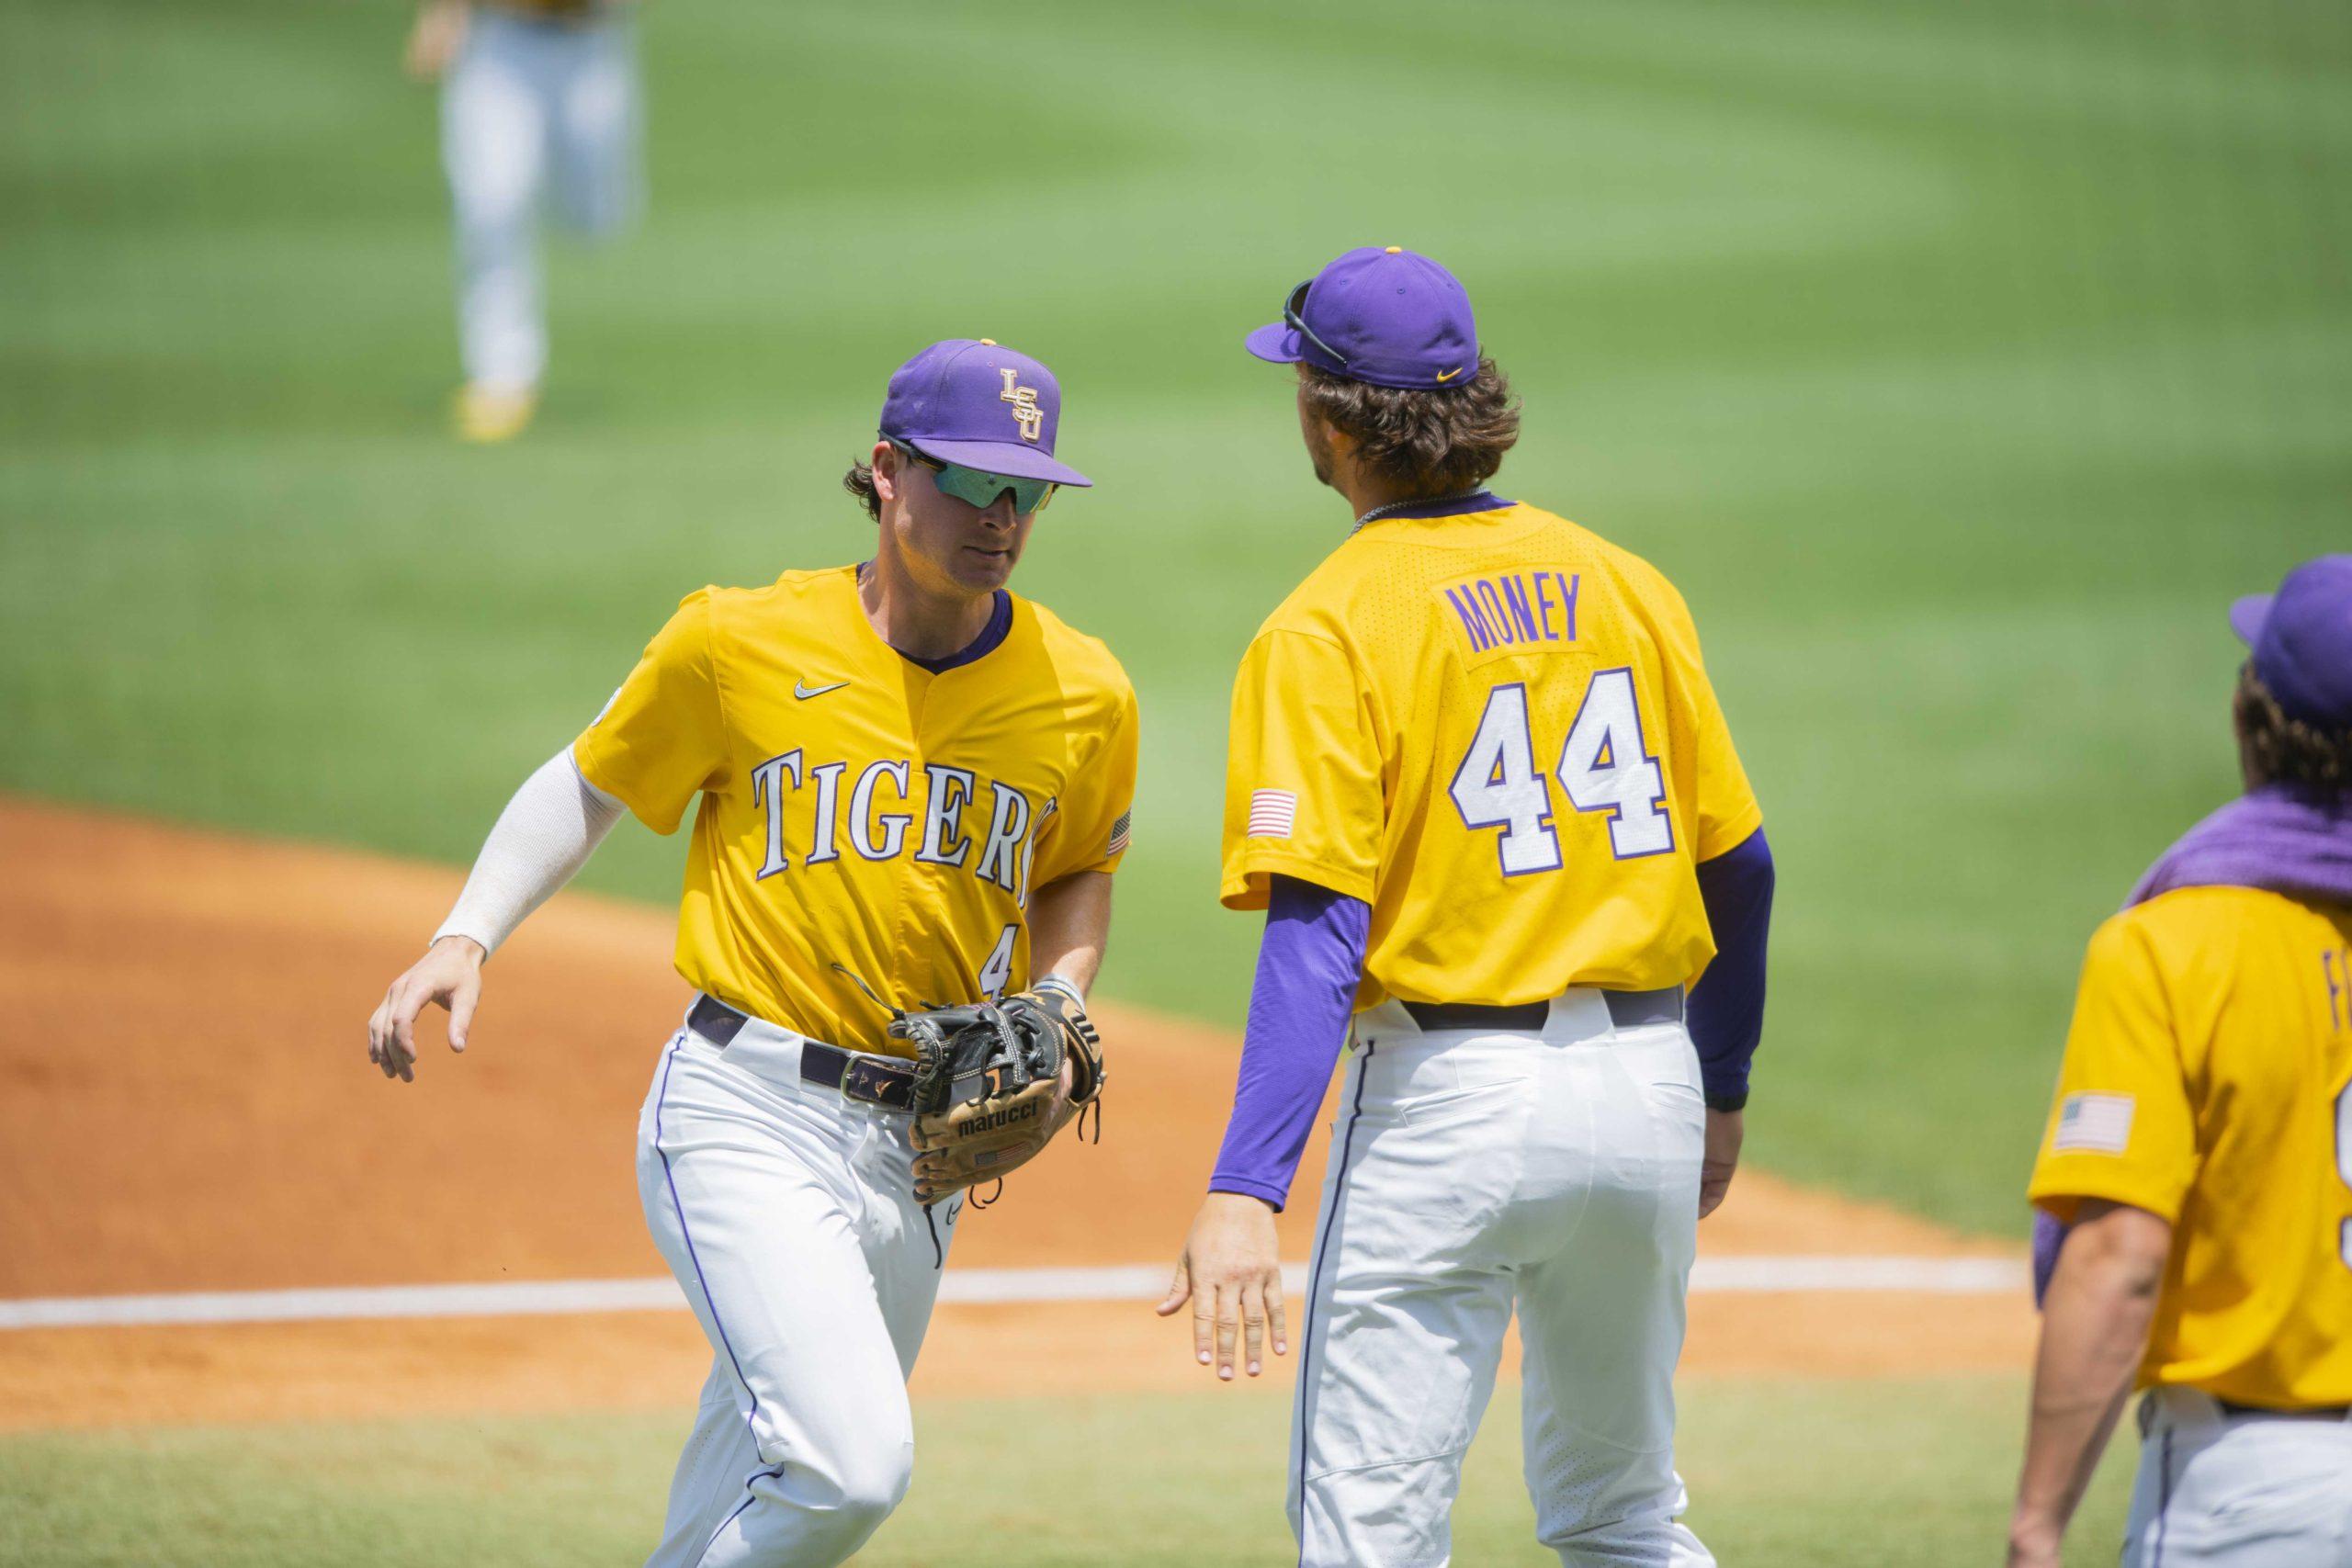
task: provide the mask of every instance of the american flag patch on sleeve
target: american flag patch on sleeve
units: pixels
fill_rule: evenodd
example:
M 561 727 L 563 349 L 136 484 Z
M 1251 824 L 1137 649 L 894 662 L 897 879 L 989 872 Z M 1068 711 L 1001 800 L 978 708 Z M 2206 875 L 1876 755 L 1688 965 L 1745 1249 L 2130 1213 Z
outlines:
M 1296 797 L 1295 792 L 1273 789 L 1261 789 L 1252 792 L 1246 836 L 1251 838 L 1287 839 L 1291 835 L 1295 822 Z
M 1114 824 L 1104 853 L 1106 857 L 1122 853 L 1129 846 L 1132 812 L 1131 808 L 1119 816 Z
M 2133 1097 L 2127 1094 L 2087 1092 L 2070 1095 L 2063 1101 L 2052 1141 L 2052 1153 L 2077 1152 L 2121 1154 L 2127 1148 L 2134 1108 Z

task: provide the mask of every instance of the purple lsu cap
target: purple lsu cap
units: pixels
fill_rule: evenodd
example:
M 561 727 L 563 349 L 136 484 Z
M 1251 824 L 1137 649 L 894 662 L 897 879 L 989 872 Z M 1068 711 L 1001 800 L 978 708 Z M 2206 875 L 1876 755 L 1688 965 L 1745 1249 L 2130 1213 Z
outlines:
M 1244 340 L 1250 353 L 1264 361 L 1308 364 L 1350 379 L 1393 388 L 1438 389 L 1468 385 L 1476 378 L 1480 345 L 1466 290 L 1448 270 L 1426 256 L 1396 246 L 1354 248 L 1335 259 L 1287 300 L 1283 320 L 1258 328 Z
M 2230 620 L 2233 631 L 2250 647 L 2256 674 L 2288 716 L 2329 730 L 2352 728 L 2352 553 L 2320 557 L 2290 570 L 2276 593 L 2241 598 L 2231 606 Z
M 1054 457 L 1060 399 L 1057 381 L 1041 362 L 986 339 L 948 339 L 929 345 L 901 366 L 890 378 L 878 428 L 885 438 L 903 442 L 933 459 L 1018 478 L 1044 479 L 1073 487 L 1090 487 L 1089 479 Z

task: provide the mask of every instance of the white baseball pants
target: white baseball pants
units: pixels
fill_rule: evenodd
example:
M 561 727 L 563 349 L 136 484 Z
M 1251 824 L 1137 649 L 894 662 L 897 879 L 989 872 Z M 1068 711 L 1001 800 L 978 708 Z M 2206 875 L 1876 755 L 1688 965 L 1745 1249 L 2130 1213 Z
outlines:
M 799 1036 L 752 1019 L 723 1050 L 684 1029 L 664 1048 L 639 1122 L 638 1167 L 641 1200 L 654 1240 L 684 1290 L 714 1349 L 714 1364 L 673 1483 L 662 1540 L 648 1568 L 826 1568 L 854 1554 L 901 1500 L 912 1472 L 912 1419 L 906 1387 L 933 1304 L 960 1199 L 926 1211 L 912 1200 L 908 1117 L 867 1106 L 799 1079 Z
M 583 233 L 605 233 L 621 225 L 636 209 L 640 193 L 639 88 L 630 24 L 615 13 L 576 22 L 526 18 L 483 5 L 473 8 L 465 41 L 445 81 L 442 101 L 443 154 L 455 217 L 461 356 L 467 380 L 501 392 L 525 392 L 537 386 L 547 359 L 547 337 L 537 249 L 538 213 L 551 186 L 557 214 Z
M 1693 1253 L 1705 1114 L 1694 1049 L 1679 1022 L 1617 1032 L 1599 993 L 1579 989 L 1554 1001 L 1543 1033 L 1425 1032 L 1393 1001 L 1357 1019 L 1310 1273 L 1291 1454 L 1290 1517 L 1305 1568 L 1433 1568 L 1451 1561 L 1450 1518 L 1464 1456 L 1490 1399 L 1506 1326 L 1517 1310 L 1525 1354 L 1523 1397 L 1525 1473 L 1541 1539 L 1566 1564 L 1711 1564 L 1714 1559 L 1679 1520 L 1687 1498 L 1673 1465 L 1673 1373 L 1685 1331 L 1685 1292 Z
M 2132 1498 L 2121 1562 L 2125 1568 L 2352 1568 L 2352 1422 L 2248 1415 L 2225 1416 L 2209 1395 L 2188 1388 L 2154 1391 L 2143 1400 L 2142 1453 Z

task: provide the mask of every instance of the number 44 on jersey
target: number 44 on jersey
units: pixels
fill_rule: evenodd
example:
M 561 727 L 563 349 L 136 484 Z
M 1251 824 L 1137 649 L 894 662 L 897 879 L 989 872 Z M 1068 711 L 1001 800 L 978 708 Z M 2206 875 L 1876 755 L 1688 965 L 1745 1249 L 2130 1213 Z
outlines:
M 1620 667 L 1594 671 L 1551 770 L 1574 810 L 1606 814 L 1613 856 L 1622 860 L 1668 853 L 1675 847 L 1661 768 L 1645 740 L 1632 671 Z M 1565 863 L 1554 824 L 1549 776 L 1536 769 L 1526 684 L 1512 681 L 1491 688 L 1475 734 L 1453 775 L 1449 794 L 1466 828 L 1502 829 L 1497 847 L 1502 874 L 1515 876 L 1558 870 Z

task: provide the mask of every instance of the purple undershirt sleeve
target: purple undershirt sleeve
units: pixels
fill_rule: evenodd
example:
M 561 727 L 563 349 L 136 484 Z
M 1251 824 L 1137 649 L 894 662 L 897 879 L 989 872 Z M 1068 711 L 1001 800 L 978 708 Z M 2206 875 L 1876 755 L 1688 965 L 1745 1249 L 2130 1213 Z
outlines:
M 1695 867 L 1700 890 L 1718 952 L 1689 998 L 1687 1022 L 1700 1059 L 1704 1091 L 1711 1105 L 1726 1111 L 1745 1106 L 1751 1061 L 1760 1040 L 1766 994 L 1766 953 L 1776 875 L 1769 846 L 1760 829 L 1733 849 Z
M 1278 875 L 1271 879 L 1269 906 L 1250 1000 L 1233 1111 L 1209 1186 L 1211 1190 L 1250 1194 L 1280 1210 L 1284 1206 L 1304 1148 L 1346 1035 L 1366 948 L 1371 908 L 1363 902 L 1308 882 Z

